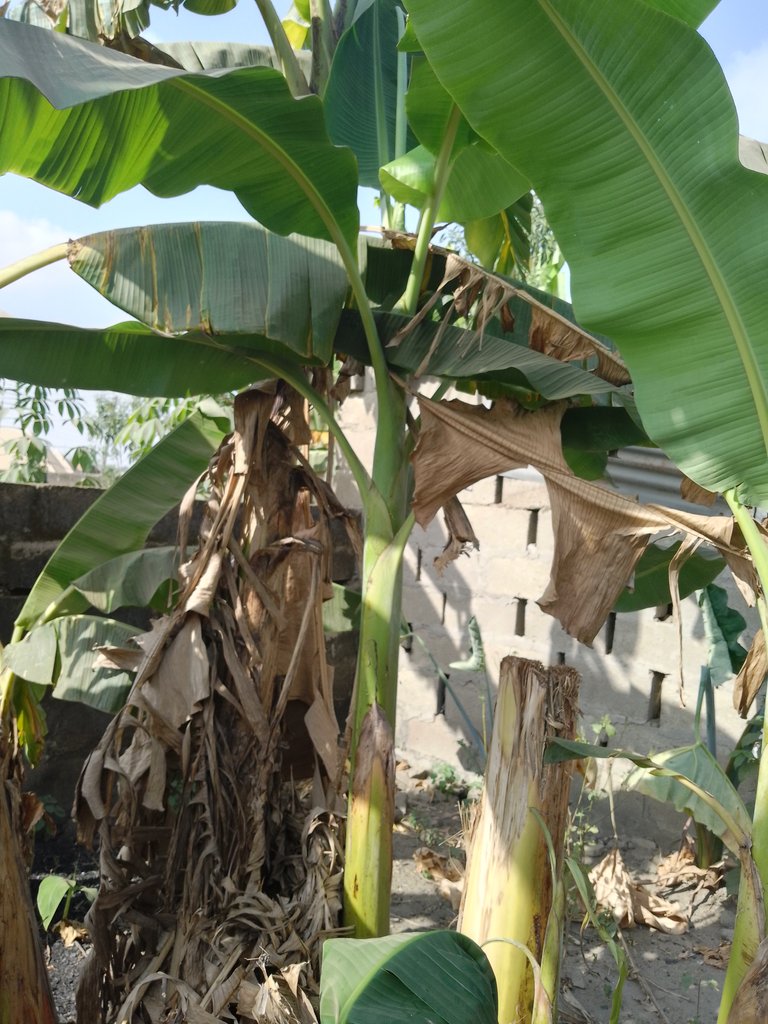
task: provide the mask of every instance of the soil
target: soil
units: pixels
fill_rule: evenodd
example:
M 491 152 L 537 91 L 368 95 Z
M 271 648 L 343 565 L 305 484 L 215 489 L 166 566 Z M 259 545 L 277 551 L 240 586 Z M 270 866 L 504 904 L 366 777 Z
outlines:
M 714 889 L 704 886 L 700 877 L 676 883 L 672 890 L 662 888 L 655 873 L 661 857 L 674 851 L 660 850 L 649 837 L 620 837 L 618 845 L 633 881 L 678 905 L 688 927 L 682 934 L 668 934 L 643 926 L 622 930 L 620 938 L 629 959 L 630 973 L 623 992 L 621 1024 L 709 1024 L 716 1020 L 735 915 L 735 896 L 727 894 L 724 884 Z M 398 764 L 398 822 L 394 837 L 395 859 L 393 869 L 392 931 L 416 931 L 455 926 L 457 912 L 448 897 L 441 895 L 439 882 L 428 876 L 413 855 L 425 847 L 461 865 L 465 857 L 461 848 L 461 806 L 472 789 L 449 772 L 444 777 Z M 580 919 L 569 923 L 565 945 L 559 1013 L 559 1024 L 607 1024 L 618 971 L 610 952 L 591 926 L 582 931 Z M 79 970 L 87 952 L 86 940 L 77 940 L 70 946 L 49 934 L 47 951 L 50 979 L 61 1024 L 75 1024 L 74 993 Z M 48 870 L 67 875 L 74 868 L 85 884 L 93 884 L 94 862 L 65 835 L 59 839 L 42 841 L 33 873 L 38 878 Z M 592 835 L 583 855 L 587 867 L 596 863 L 616 845 L 613 837 Z M 76 918 L 84 912 L 84 906 L 74 903 L 70 916 Z

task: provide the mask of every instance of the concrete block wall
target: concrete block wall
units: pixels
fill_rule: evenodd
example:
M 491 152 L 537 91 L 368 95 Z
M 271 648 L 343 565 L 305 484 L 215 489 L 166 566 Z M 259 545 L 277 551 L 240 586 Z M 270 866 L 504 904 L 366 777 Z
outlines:
M 485 683 L 481 677 L 449 670 L 450 663 L 468 656 L 467 621 L 475 615 L 482 632 L 489 675 L 495 689 L 501 660 L 509 654 L 535 659 L 545 664 L 568 663 L 582 673 L 581 708 L 587 738 L 592 738 L 591 726 L 607 715 L 617 730 L 611 743 L 645 753 L 691 742 L 700 667 L 706 660 L 706 645 L 700 612 L 694 595 L 682 603 L 684 704 L 680 696 L 679 676 L 680 650 L 674 616 L 659 617 L 657 608 L 612 616 L 590 649 L 573 639 L 535 603 L 547 587 L 553 550 L 550 503 L 544 481 L 531 470 L 480 481 L 459 495 L 480 542 L 480 549 L 460 558 L 438 576 L 433 563 L 444 547 L 446 534 L 439 514 L 425 531 L 416 526 L 408 546 L 404 577 L 404 615 L 441 667 L 450 673 L 450 683 L 476 728 L 481 729 Z M 434 760 L 468 765 L 468 729 L 449 694 L 443 713 L 438 713 L 439 681 L 428 656 L 417 641 L 401 659 L 397 741 L 402 748 Z M 357 451 L 370 461 L 376 420 L 369 388 L 363 395 L 350 397 L 342 409 L 342 422 Z M 732 707 L 732 685 L 726 683 L 715 692 L 720 750 L 729 751 L 745 726 Z M 754 631 L 758 623 L 724 574 L 719 583 L 728 586 L 732 605 L 738 607 Z M 343 501 L 355 505 L 357 494 L 342 469 L 337 481 Z

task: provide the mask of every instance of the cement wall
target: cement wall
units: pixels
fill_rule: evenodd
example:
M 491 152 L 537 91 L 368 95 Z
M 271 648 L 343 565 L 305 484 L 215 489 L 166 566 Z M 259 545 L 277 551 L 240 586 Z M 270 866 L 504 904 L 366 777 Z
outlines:
M 509 653 L 535 659 L 545 664 L 567 663 L 582 673 L 581 707 L 586 738 L 594 737 L 590 727 L 607 715 L 617 731 L 610 744 L 645 752 L 691 743 L 700 666 L 706 663 L 706 646 L 700 612 L 694 595 L 682 602 L 684 706 L 680 700 L 678 628 L 672 616 L 659 618 L 656 609 L 617 615 L 589 649 L 566 634 L 555 619 L 543 613 L 536 603 L 547 585 L 553 549 L 550 502 L 543 480 L 531 470 L 481 481 L 459 495 L 480 542 L 480 549 L 454 563 L 439 577 L 432 563 L 445 544 L 445 532 L 439 516 L 425 531 L 416 526 L 407 550 L 404 591 L 404 615 L 443 669 L 468 655 L 467 621 L 475 615 L 482 630 L 490 678 L 495 688 L 501 659 Z M 449 694 L 442 714 L 438 710 L 440 695 L 436 674 L 425 651 L 415 642 L 411 654 L 401 658 L 397 737 L 399 747 L 430 759 L 467 764 L 468 730 Z M 373 397 L 369 385 L 362 394 L 350 397 L 342 408 L 343 426 L 370 466 L 375 426 Z M 732 685 L 727 682 L 715 692 L 719 749 L 727 754 L 745 726 L 732 707 Z M 449 679 L 476 727 L 481 727 L 484 680 L 454 671 Z M 336 483 L 342 501 L 354 505 L 358 498 L 342 465 Z M 724 575 L 718 582 L 728 586 L 732 603 L 756 629 L 757 620 Z

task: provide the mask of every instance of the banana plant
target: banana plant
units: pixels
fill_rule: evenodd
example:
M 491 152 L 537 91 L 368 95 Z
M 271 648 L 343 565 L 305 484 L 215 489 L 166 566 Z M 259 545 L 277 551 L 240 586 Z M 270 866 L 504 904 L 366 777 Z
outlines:
M 631 0 L 619 8 L 606 0 L 520 0 L 504 6 L 485 0 L 447 7 L 432 0 L 408 0 L 413 27 L 430 64 L 479 137 L 533 182 L 571 269 L 574 308 L 582 325 L 609 334 L 625 359 L 635 385 L 638 408 L 648 434 L 700 487 L 723 493 L 748 544 L 759 576 L 758 605 L 764 626 L 768 563 L 765 540 L 747 509 L 765 504 L 768 488 L 768 350 L 762 294 L 758 281 L 767 246 L 764 224 L 768 179 L 739 163 L 735 109 L 719 65 L 694 28 L 713 4 Z M 765 743 L 753 825 L 753 854 L 764 889 L 768 886 L 768 748 Z M 755 928 L 747 939 L 741 929 L 729 967 L 719 1019 L 726 1021 L 733 994 L 762 935 Z M 489 54 L 502 54 L 490 75 Z
M 736 298 L 755 304 L 754 265 L 726 238 L 723 217 L 702 218 L 749 191 L 735 157 L 735 130 L 723 84 L 692 27 L 714 6 L 701 0 L 628 0 L 627 12 L 593 0 L 522 2 L 514 12 L 490 0 L 448 9 L 429 0 L 410 0 L 411 26 L 394 0 L 353 5 L 330 64 L 314 78 L 323 98 L 306 94 L 290 65 L 268 3 L 259 3 L 275 41 L 275 59 L 216 55 L 197 46 L 176 48 L 173 65 L 151 64 L 59 34 L 0 18 L 0 170 L 25 175 L 95 206 L 139 183 L 165 197 L 205 183 L 232 190 L 254 222 L 242 225 L 173 225 L 106 233 L 60 244 L 0 272 L 0 286 L 59 259 L 140 322 L 100 330 L 0 319 L 0 373 L 36 383 L 100 387 L 156 396 L 241 388 L 263 378 L 281 378 L 303 395 L 325 421 L 359 488 L 365 523 L 358 669 L 352 738 L 345 894 L 345 915 L 360 938 L 388 930 L 393 761 L 402 554 L 414 520 L 408 507 L 412 483 L 409 462 L 420 424 L 408 418 L 405 400 L 429 378 L 491 395 L 513 395 L 536 416 L 538 406 L 579 397 L 559 429 L 581 435 L 581 415 L 603 405 L 619 435 L 638 422 L 626 368 L 604 336 L 615 337 L 642 386 L 642 423 L 699 484 L 731 491 L 734 503 L 759 492 L 765 477 L 751 464 L 754 424 L 738 403 L 760 392 L 745 333 L 757 313 L 738 319 Z M 430 246 L 433 229 L 443 214 L 473 225 L 496 218 L 511 247 L 511 223 L 525 224 L 525 197 L 533 185 L 542 197 L 563 251 L 574 267 L 577 313 L 596 333 L 584 331 L 567 305 Z M 378 407 L 374 463 L 366 468 L 339 424 L 327 394 L 313 385 L 336 352 L 362 360 L 373 369 Z M 649 57 L 666 37 L 702 67 L 718 115 L 700 134 L 720 140 L 690 156 L 677 108 L 690 91 L 680 62 Z M 356 186 L 377 168 L 390 226 L 399 224 L 398 204 L 413 203 L 421 212 L 417 236 L 396 248 L 359 233 Z M 717 338 L 734 393 L 696 394 L 726 374 L 700 355 Z M 347 103 L 365 81 L 376 131 Z M 724 325 L 739 329 L 736 362 L 722 341 Z M 661 357 L 673 383 L 651 379 Z M 488 262 L 507 267 L 509 260 L 489 246 Z M 734 429 L 723 431 L 723 415 L 733 404 Z M 660 145 L 660 121 L 678 145 Z M 753 211 L 748 237 L 757 239 L 759 218 Z M 764 186 L 758 175 L 749 176 L 755 197 Z M 708 108 L 698 95 L 697 125 Z M 696 366 L 696 388 L 687 385 L 691 366 Z M 728 251 L 719 264 L 714 240 Z M 608 608 L 624 588 L 619 577 Z M 606 451 L 615 447 L 602 425 Z
M 3 284 L 50 261 L 66 258 L 73 270 L 140 322 L 99 331 L 4 319 L 0 331 L 3 373 L 52 385 L 63 380 L 160 396 L 243 387 L 265 377 L 282 377 L 308 399 L 327 424 L 359 487 L 365 518 L 358 682 L 351 755 L 354 766 L 348 844 L 346 913 L 361 936 L 386 932 L 391 854 L 390 772 L 395 709 L 402 553 L 414 520 L 407 510 L 409 472 L 404 379 L 427 373 L 452 383 L 499 371 L 513 374 L 512 388 L 550 400 L 576 395 L 626 398 L 619 387 L 569 361 L 563 362 L 526 347 L 532 305 L 549 313 L 548 299 L 503 284 L 507 333 L 499 319 L 489 317 L 479 330 L 428 317 L 409 324 L 424 288 L 452 309 L 448 255 L 429 252 L 429 239 L 457 157 L 475 144 L 472 134 L 449 102 L 445 135 L 434 161 L 432 195 L 423 215 L 414 255 L 357 235 L 357 167 L 351 151 L 332 145 L 324 129 L 323 106 L 317 97 L 294 98 L 280 73 L 263 65 L 193 73 L 143 63 L 54 33 L 0 20 L 5 129 L 0 146 L 0 165 L 95 204 L 140 182 L 161 194 L 174 194 L 202 182 L 230 188 L 258 223 L 173 225 L 100 234 L 55 247 L 1 274 Z M 327 365 L 335 351 L 359 357 L 374 368 L 379 409 L 376 449 L 370 474 L 348 442 L 324 396 L 311 386 L 304 367 Z M 377 138 L 409 138 L 398 123 L 403 85 L 400 60 L 381 65 L 396 87 L 382 90 L 384 127 Z M 348 120 L 329 97 L 353 87 L 359 74 L 359 61 L 332 67 L 328 88 L 330 121 L 339 133 Z M 498 184 L 493 202 L 507 208 L 527 186 L 519 173 L 496 160 L 507 180 Z M 419 131 L 433 141 L 424 111 L 428 109 L 418 80 L 412 87 Z M 387 0 L 360 13 L 388 14 L 397 28 L 403 11 Z M 383 781 L 381 795 L 370 802 L 362 768 Z M 374 763 L 359 765 L 356 750 L 374 751 Z M 374 158 L 388 160 L 397 150 L 383 145 Z M 195 145 L 180 124 L 196 124 Z M 444 108 L 446 99 L 431 80 L 429 86 Z M 471 185 L 459 178 L 457 202 Z M 362 165 L 367 158 L 363 140 L 356 153 Z M 573 316 L 563 303 L 552 315 Z M 67 66 L 67 75 L 50 73 L 53 66 Z M 347 53 L 342 36 L 337 57 Z

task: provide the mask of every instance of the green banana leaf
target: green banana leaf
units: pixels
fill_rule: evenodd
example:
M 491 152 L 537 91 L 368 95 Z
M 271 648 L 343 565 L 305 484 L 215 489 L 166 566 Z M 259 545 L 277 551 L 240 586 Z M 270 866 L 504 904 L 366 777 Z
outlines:
M 280 70 L 280 62 L 272 47 L 245 43 L 198 41 L 162 41 L 162 51 L 175 61 L 185 71 L 196 72 L 216 69 L 261 66 Z M 308 76 L 311 66 L 311 56 L 307 50 L 295 54 L 303 70 Z
M 96 206 L 140 183 L 159 196 L 179 195 L 203 183 L 233 191 L 248 212 L 266 226 L 283 235 L 295 231 L 354 247 L 359 220 L 356 203 L 357 173 L 352 152 L 333 146 L 326 134 L 321 103 L 315 96 L 294 100 L 281 74 L 264 67 L 192 74 L 150 64 L 59 34 L 0 18 L 0 107 L 3 111 L 3 129 L 0 135 L 0 172 L 14 171 Z
M 727 591 L 709 581 L 709 585 L 704 586 L 699 598 L 706 638 L 708 642 L 707 662 L 710 670 L 712 683 L 717 686 L 730 679 L 739 672 L 747 656 L 747 651 L 739 642 L 739 638 L 746 628 L 746 622 L 739 612 L 729 607 Z
M 257 335 L 280 343 L 306 359 L 314 357 L 329 362 L 340 313 L 348 289 L 347 276 L 333 244 L 299 236 L 285 238 L 250 223 L 213 222 L 172 224 L 104 232 L 86 237 L 71 245 L 70 264 L 73 270 L 117 306 L 155 330 L 168 334 L 198 332 L 215 336 Z M 230 343 L 248 344 L 229 337 Z
M 566 409 L 561 421 L 561 433 L 563 444 L 571 449 L 584 452 L 599 453 L 611 452 L 630 445 L 639 445 L 647 443 L 648 439 L 642 427 L 624 408 L 605 406 L 596 406 L 591 408 L 577 407 Z
M 263 338 L 242 335 L 233 340 L 239 347 L 225 347 L 201 332 L 188 332 L 182 337 L 160 337 L 146 326 L 136 323 L 124 323 L 102 329 L 90 329 L 55 323 L 0 317 L 0 366 L 4 377 L 49 387 L 73 386 L 85 389 L 118 391 L 136 395 L 176 397 L 207 393 L 220 394 L 245 387 L 272 374 L 253 361 L 259 355 L 282 360 L 293 358 L 288 350 Z
M 440 80 L 479 135 L 529 179 L 540 196 L 571 271 L 575 313 L 586 328 L 610 335 L 623 354 L 635 383 L 638 406 L 648 433 L 694 481 L 713 491 L 735 488 L 741 501 L 756 505 L 768 502 L 768 323 L 763 310 L 763 268 L 768 260 L 765 211 L 768 207 L 768 177 L 745 169 L 738 161 L 736 113 L 722 73 L 706 43 L 691 28 L 638 0 L 570 0 L 556 5 L 549 0 L 478 0 L 448 5 L 435 0 L 408 0 L 418 39 Z
M 625 397 L 624 401 L 629 408 L 597 405 L 585 407 L 580 405 L 567 409 L 561 421 L 561 435 L 564 458 L 573 472 L 584 479 L 593 480 L 604 478 L 610 453 L 627 445 L 648 443 L 648 439 L 642 427 L 628 409 L 635 410 Z
M 323 98 L 329 136 L 336 144 L 349 146 L 357 155 L 360 185 L 379 189 L 379 168 L 396 156 L 396 131 L 398 88 L 398 38 L 406 16 L 397 0 L 374 0 L 356 13 L 353 23 L 341 36 L 335 51 Z
M 411 74 L 406 100 L 406 107 L 409 123 L 418 141 L 430 152 L 436 155 L 440 152 L 456 104 L 452 97 L 438 78 L 429 62 L 422 56 L 413 58 Z M 478 137 L 464 117 L 460 117 L 453 153 L 478 140 Z
M 497 1017 L 497 995 L 494 975 L 486 956 L 472 940 L 457 932 L 436 931 L 414 934 L 398 934 L 375 939 L 328 939 L 324 945 L 321 985 L 320 1024 L 429 1024 L 495 1024 Z
M 131 676 L 125 671 L 95 666 L 99 646 L 124 646 L 140 631 L 135 627 L 110 619 L 85 615 L 68 615 L 36 627 L 22 640 L 4 647 L 1 664 L 27 682 L 54 687 L 54 695 L 59 699 L 77 701 L 113 714 L 122 706 L 131 683 Z
M 613 394 L 623 400 L 623 391 L 573 363 L 563 362 L 538 352 L 508 337 L 456 327 L 443 328 L 436 343 L 437 324 L 425 319 L 410 329 L 402 340 L 400 334 L 408 321 L 397 314 L 382 312 L 374 314 L 379 334 L 387 346 L 385 353 L 389 366 L 400 372 L 413 372 L 421 367 L 421 373 L 436 377 L 474 381 L 488 373 L 494 380 L 508 379 L 551 400 L 580 395 L 595 396 Z M 345 311 L 342 316 L 340 331 L 336 344 L 337 349 L 362 360 L 366 359 L 365 341 L 359 320 L 353 312 Z M 524 321 L 525 305 L 521 300 L 521 325 Z
M 528 269 L 531 255 L 531 235 L 533 196 L 529 191 L 509 207 L 498 212 L 493 216 L 466 222 L 464 226 L 465 241 L 469 249 L 484 267 L 508 276 L 524 277 L 519 268 Z
M 408 203 L 420 209 L 431 195 L 434 177 L 435 157 L 440 152 L 449 123 L 455 115 L 455 103 L 424 58 L 416 57 L 413 63 L 406 103 L 409 123 L 421 144 L 380 169 L 380 179 L 384 188 L 400 202 Z M 438 214 L 441 219 L 463 222 L 492 216 L 512 204 L 530 188 L 527 179 L 481 139 L 471 128 L 464 117 L 460 117 L 452 152 L 452 163 L 444 197 Z
M 643 767 L 636 767 L 625 780 L 625 787 L 636 790 L 661 802 L 671 803 L 676 809 L 687 814 L 719 836 L 737 858 L 745 836 L 751 836 L 751 819 L 746 807 L 721 766 L 702 742 L 694 744 L 654 755 L 653 761 L 666 771 L 663 775 Z M 713 802 L 704 800 L 667 772 L 675 773 L 694 782 Z M 737 823 L 738 831 L 734 832 L 730 824 L 731 819 Z M 727 811 L 725 816 L 717 805 Z
M 49 29 L 61 26 L 58 30 L 63 31 L 65 27 L 68 34 L 96 42 L 100 39 L 113 40 L 122 34 L 132 40 L 150 25 L 152 6 L 167 10 L 168 4 L 163 0 L 93 0 L 67 0 L 62 7 L 58 4 L 26 0 L 22 3 L 12 4 L 4 16 L 14 20 Z M 177 5 L 199 14 L 213 15 L 225 13 L 235 7 L 237 0 L 179 0 Z
M 623 750 L 610 749 L 579 741 L 556 739 L 548 744 L 544 757 L 545 764 L 590 757 L 626 759 L 635 764 L 637 771 L 632 772 L 625 783 L 658 800 L 671 803 L 679 810 L 689 814 L 721 838 L 727 847 L 738 856 L 743 848 L 749 848 L 752 829 L 751 819 L 740 797 L 717 761 L 701 742 L 674 749 L 650 757 Z
M 359 625 L 361 597 L 360 592 L 352 590 L 337 583 L 332 583 L 332 597 L 323 603 L 322 613 L 324 630 L 329 633 L 342 633 L 358 629 Z
M 70 244 L 72 269 L 130 315 L 149 320 L 152 327 L 181 335 L 161 338 L 142 325 L 122 325 L 102 331 L 0 318 L 0 372 L 9 377 L 44 384 L 104 388 L 135 393 L 173 395 L 238 388 L 266 376 L 259 359 L 267 357 L 272 373 L 285 363 L 329 361 L 334 349 L 367 361 L 370 356 L 357 312 L 342 309 L 347 298 L 347 279 L 335 246 L 297 236 L 283 239 L 254 224 L 192 223 L 119 230 L 92 235 Z M 398 333 L 409 324 L 406 317 L 384 312 L 375 315 L 390 365 L 400 372 L 421 371 L 447 378 L 477 379 L 489 374 L 552 400 L 577 395 L 615 394 L 624 402 L 627 394 L 582 368 L 581 362 L 567 363 L 527 348 L 533 320 L 525 294 L 574 323 L 571 306 L 540 291 L 515 285 L 522 292 L 509 299 L 507 332 L 494 320 L 480 332 L 423 320 L 399 340 Z M 376 240 L 360 237 L 357 256 L 368 292 L 375 299 L 399 298 L 407 278 L 408 253 L 383 247 Z M 445 272 L 445 256 L 437 253 L 432 261 L 434 286 Z M 490 276 L 492 284 L 505 281 L 498 275 Z
M 143 608 L 155 605 L 154 599 L 162 587 L 168 597 L 179 565 L 179 554 L 177 546 L 162 546 L 132 551 L 109 560 L 81 576 L 71 586 L 87 600 L 89 606 L 101 612 L 109 614 L 121 608 Z M 165 604 L 160 594 L 158 603 Z
M 670 563 L 680 546 L 679 541 L 664 549 L 654 544 L 647 547 L 636 566 L 633 579 L 633 589 L 624 591 L 613 609 L 618 612 L 631 612 L 651 607 L 666 606 L 671 602 L 668 571 Z M 679 595 L 682 599 L 711 583 L 725 569 L 725 561 L 721 558 L 693 554 L 683 564 L 678 580 Z
M 680 19 L 693 27 L 698 27 L 718 4 L 720 0 L 644 0 L 648 5 Z
M 437 216 L 439 220 L 462 223 L 489 217 L 512 205 L 528 188 L 525 178 L 485 145 L 478 142 L 461 149 L 456 153 Z M 396 159 L 382 166 L 379 175 L 384 190 L 398 201 L 422 209 L 431 195 L 434 179 L 435 157 L 425 146 L 418 146 Z
M 88 606 L 88 598 L 69 589 L 76 580 L 103 563 L 122 554 L 142 548 L 151 529 L 160 518 L 179 503 L 196 478 L 204 471 L 212 455 L 230 428 L 229 422 L 215 403 L 205 403 L 152 449 L 149 454 L 133 466 L 100 496 L 63 539 L 37 579 L 16 620 L 16 627 L 28 630 L 44 615 L 50 617 L 58 603 L 69 612 L 84 611 Z
M 77 884 L 75 879 L 49 874 L 41 879 L 36 898 L 36 905 L 41 918 L 43 928 L 47 931 L 61 903 Z

